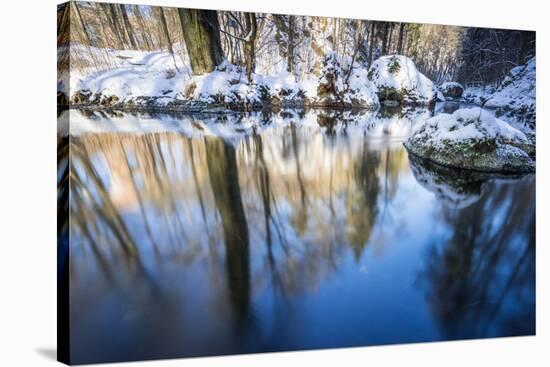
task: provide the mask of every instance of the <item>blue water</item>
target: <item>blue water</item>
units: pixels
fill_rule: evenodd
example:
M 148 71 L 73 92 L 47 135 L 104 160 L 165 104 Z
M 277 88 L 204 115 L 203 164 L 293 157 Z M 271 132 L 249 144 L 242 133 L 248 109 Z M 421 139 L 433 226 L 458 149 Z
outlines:
M 71 343 L 73 363 L 80 363 L 374 345 L 535 334 L 535 176 L 509 177 L 484 176 L 447 170 L 410 160 L 401 144 L 415 124 L 432 115 L 429 111 L 341 113 L 325 114 L 318 112 L 232 115 L 220 122 L 220 116 L 182 116 L 71 112 L 70 256 Z

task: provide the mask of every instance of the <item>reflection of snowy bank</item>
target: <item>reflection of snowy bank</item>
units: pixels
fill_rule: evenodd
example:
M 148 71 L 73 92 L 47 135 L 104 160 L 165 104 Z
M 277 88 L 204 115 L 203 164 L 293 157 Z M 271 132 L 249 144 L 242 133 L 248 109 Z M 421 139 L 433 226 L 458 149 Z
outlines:
M 424 109 L 391 109 L 383 108 L 377 112 L 365 110 L 284 110 L 277 112 L 264 112 L 194 113 L 190 114 L 176 113 L 166 113 L 158 114 L 137 112 L 131 113 L 111 111 L 71 110 L 63 111 L 59 118 L 59 125 L 65 125 L 64 129 L 60 127 L 60 132 L 69 130 L 66 126 L 70 125 L 70 134 L 76 136 L 91 133 L 112 133 L 145 134 L 171 131 L 181 133 L 189 137 L 206 136 L 214 136 L 230 139 L 241 138 L 268 130 L 288 127 L 291 124 L 295 124 L 298 129 L 309 130 L 311 134 L 322 133 L 327 136 L 339 136 L 360 141 L 365 137 L 371 140 L 396 144 L 403 142 L 409 135 L 415 125 L 431 116 L 431 111 Z

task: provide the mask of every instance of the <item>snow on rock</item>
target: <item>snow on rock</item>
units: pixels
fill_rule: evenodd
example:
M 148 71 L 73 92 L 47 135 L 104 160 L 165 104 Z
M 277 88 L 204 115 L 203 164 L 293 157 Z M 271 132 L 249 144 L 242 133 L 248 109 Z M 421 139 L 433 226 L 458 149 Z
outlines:
M 439 86 L 439 89 L 445 98 L 445 99 L 452 100 L 457 100 L 461 98 L 464 91 L 464 88 L 460 83 L 456 82 L 445 82 Z
M 312 105 L 328 107 L 375 107 L 379 105 L 376 89 L 373 83 L 368 80 L 367 71 L 363 68 L 349 60 L 344 60 L 346 72 L 342 67 L 335 53 L 331 52 L 326 55 L 324 59 L 317 88 L 317 95 L 312 98 Z
M 438 91 L 435 85 L 425 76 L 418 71 L 413 61 L 409 57 L 398 55 L 390 55 L 381 57 L 374 62 L 368 72 L 368 78 L 374 83 L 377 88 L 378 97 L 381 103 L 392 104 L 429 105 L 435 103 Z
M 524 65 L 516 67 L 512 69 L 498 88 L 484 103 L 484 107 L 497 109 L 497 113 L 504 115 L 509 118 L 522 121 L 534 127 L 536 120 L 536 61 L 533 57 Z
M 415 127 L 410 138 L 405 143 L 405 147 L 414 155 L 445 166 L 488 172 L 515 173 L 522 172 L 533 172 L 535 168 L 535 146 L 529 140 L 524 133 L 516 129 L 504 121 L 494 117 L 491 113 L 480 108 L 473 108 L 469 109 L 460 109 L 451 114 L 441 114 L 426 120 Z
M 341 67 L 335 55 L 330 52 L 324 59 L 324 67 L 320 78 L 314 75 L 300 78 L 286 71 L 267 74 L 253 74 L 251 83 L 247 79 L 244 68 L 224 62 L 209 74 L 192 76 L 187 64 L 165 51 L 122 51 L 110 50 L 117 62 L 117 68 L 110 70 L 87 70 L 71 72 L 70 81 L 58 83 L 58 100 L 60 105 L 66 105 L 68 100 L 72 105 L 124 108 L 166 108 L 201 109 L 207 107 L 222 107 L 231 109 L 248 110 L 266 107 L 334 106 L 343 107 L 378 107 L 378 100 L 374 85 L 368 80 L 366 70 L 355 63 L 351 73 L 344 72 L 349 69 L 350 60 L 345 60 L 345 68 Z M 322 83 L 326 86 L 331 85 L 332 90 L 323 90 Z M 75 45 L 75 50 L 82 46 Z
M 194 76 L 184 84 L 183 91 L 185 99 L 201 102 L 214 105 L 239 106 L 248 106 L 261 105 L 261 99 L 259 91 L 254 85 L 247 82 L 246 75 L 243 69 L 234 65 L 224 62 L 212 72 L 207 74 Z
M 462 101 L 468 103 L 475 104 L 481 106 L 490 96 L 494 92 L 494 88 L 491 86 L 470 86 L 472 87 L 467 87 L 464 91 L 462 95 Z
M 165 51 L 107 50 L 116 68 L 108 70 L 97 70 L 91 67 L 85 70 L 71 70 L 69 83 L 63 87 L 71 103 L 77 105 L 97 105 L 105 107 L 113 107 L 123 103 L 129 105 L 138 105 L 153 102 L 157 105 L 165 105 L 176 98 L 188 77 L 185 64 L 178 58 L 174 59 L 170 53 Z M 71 46 L 71 57 L 79 54 L 79 49 L 85 46 L 76 44 Z M 104 54 L 101 50 L 91 50 L 95 53 Z

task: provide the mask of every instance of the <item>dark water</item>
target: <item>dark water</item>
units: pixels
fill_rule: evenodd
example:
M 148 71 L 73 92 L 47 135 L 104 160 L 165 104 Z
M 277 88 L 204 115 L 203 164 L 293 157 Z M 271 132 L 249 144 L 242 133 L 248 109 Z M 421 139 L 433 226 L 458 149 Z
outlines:
M 431 116 L 428 111 L 350 113 L 290 112 L 271 114 L 185 116 L 85 113 L 71 111 L 70 204 L 70 308 L 72 360 L 77 363 L 357 346 L 535 334 L 535 175 L 518 178 L 484 177 L 432 167 L 410 160 L 401 143 L 415 123 Z

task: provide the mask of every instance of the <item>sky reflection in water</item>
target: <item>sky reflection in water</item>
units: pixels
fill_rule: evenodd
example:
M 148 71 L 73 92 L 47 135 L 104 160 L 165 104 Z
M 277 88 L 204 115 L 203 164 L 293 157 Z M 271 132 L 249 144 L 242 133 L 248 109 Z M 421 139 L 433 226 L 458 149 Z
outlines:
M 60 121 L 71 118 L 70 173 L 70 257 L 71 343 L 75 363 L 258 352 L 534 334 L 535 328 L 535 175 L 502 179 L 453 172 L 410 160 L 401 143 L 415 123 L 430 116 L 429 111 L 338 113 L 288 111 L 274 114 L 167 116 L 69 112 L 62 114 Z

